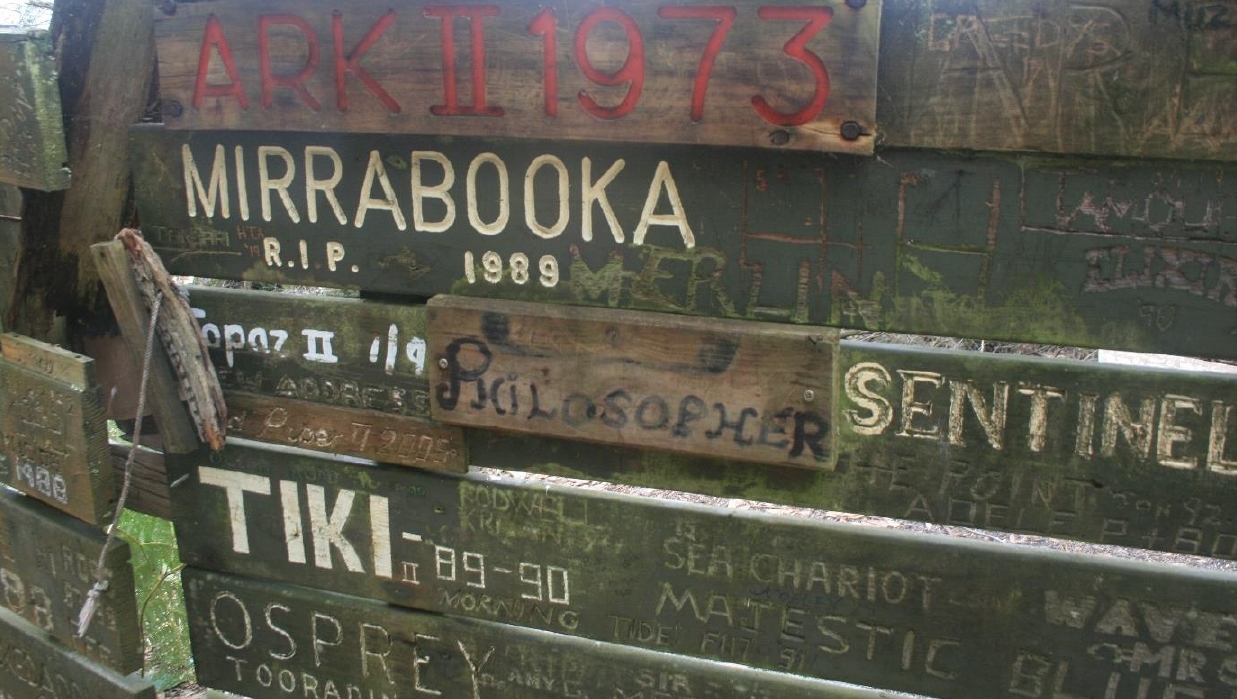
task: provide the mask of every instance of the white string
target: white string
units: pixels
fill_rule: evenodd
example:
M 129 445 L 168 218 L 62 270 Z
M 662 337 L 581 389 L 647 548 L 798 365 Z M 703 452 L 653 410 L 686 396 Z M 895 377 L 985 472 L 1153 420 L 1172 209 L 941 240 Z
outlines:
M 163 297 L 162 292 L 158 292 L 153 301 L 141 377 L 131 449 L 125 462 L 123 484 L 118 498 L 106 541 L 101 550 L 97 563 L 95 574 L 96 581 L 89 591 L 78 615 L 76 637 L 81 638 L 86 634 L 97 608 L 99 596 L 109 588 L 106 578 L 105 558 L 116 537 L 119 520 L 123 512 L 132 479 L 132 467 L 140 443 L 148 380 L 153 356 L 155 333 Z

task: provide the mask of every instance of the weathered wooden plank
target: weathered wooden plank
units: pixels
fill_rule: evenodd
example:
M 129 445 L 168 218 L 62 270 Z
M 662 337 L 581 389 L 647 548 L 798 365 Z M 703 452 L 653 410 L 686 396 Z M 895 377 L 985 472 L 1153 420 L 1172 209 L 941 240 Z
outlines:
M 42 190 L 61 190 L 69 187 L 71 176 L 68 168 L 59 91 L 57 84 L 51 35 L 41 31 L 14 33 L 0 31 L 0 104 L 4 105 L 0 126 L 0 182 Z
M 155 128 L 134 131 L 134 166 L 146 235 L 175 273 L 357 288 L 425 297 L 443 293 L 664 311 L 693 315 L 1021 340 L 1232 358 L 1237 300 L 1237 174 L 1224 167 L 1181 163 L 1086 163 L 1013 157 L 970 158 L 917 152 L 883 152 L 881 162 L 748 150 L 372 136 L 324 137 L 304 134 L 177 133 Z M 318 191 L 308 185 L 306 153 L 315 164 L 314 182 L 324 178 L 328 150 L 341 158 L 343 179 Z M 377 170 L 365 175 L 375 151 L 393 190 L 393 209 L 377 208 Z M 545 157 L 564 164 L 565 195 L 548 167 L 536 177 L 521 176 Z M 290 183 L 260 186 L 260 156 L 276 178 L 291 163 Z M 237 148 L 244 173 L 243 197 L 237 188 Z M 337 219 L 327 189 L 341 205 Z
M 0 336 L 0 433 L 3 437 L 3 459 L 0 463 L 0 481 L 87 522 L 101 525 L 113 510 L 115 498 L 107 450 L 107 424 L 98 389 L 93 380 L 93 359 L 12 333 Z
M 124 245 L 119 239 L 91 246 L 91 253 L 107 291 L 108 299 L 131 355 L 135 374 L 141 377 L 144 367 L 150 323 L 150 312 L 138 291 Z M 197 432 L 181 399 L 179 385 L 166 352 L 161 343 L 156 342 L 152 352 L 149 373 L 148 400 L 157 419 L 162 443 L 167 451 L 181 453 L 192 451 L 199 445 Z
M 429 360 L 435 417 L 443 422 L 805 468 L 830 469 L 837 457 L 833 441 L 836 329 L 815 327 L 800 328 L 764 323 L 687 318 L 644 312 L 556 307 L 528 303 L 443 296 L 429 301 Z
M 99 606 L 85 637 L 76 637 L 78 613 L 95 581 L 96 566 L 107 536 L 97 530 L 9 491 L 0 490 L 0 575 L 4 607 L 35 624 L 62 643 L 94 661 L 123 673 L 140 669 L 143 663 L 141 632 L 138 621 L 129 547 L 124 541 L 114 542 L 104 561 L 107 590 L 99 596 Z
M 838 464 L 835 473 L 814 473 L 784 469 L 755 469 L 746 464 L 469 430 L 470 459 L 473 464 L 805 506 L 1230 559 L 1237 559 L 1237 522 L 1227 505 L 1237 497 L 1237 410 L 1233 410 L 1234 378 L 1219 375 L 1131 368 L 978 353 L 952 352 L 843 341 L 839 358 Z
M 1237 5 L 1231 0 L 1204 1 L 1184 0 L 1108 0 L 1096 4 L 1052 0 L 893 0 L 884 6 L 878 121 L 885 143 L 897 146 L 991 150 L 1028 150 L 1125 156 L 1237 160 L 1237 120 L 1231 107 L 1237 100 L 1237 69 L 1233 48 L 1237 43 Z
M 426 468 L 460 471 L 468 468 L 463 436 L 459 428 L 431 423 L 427 368 L 425 307 L 363 300 L 247 291 L 191 286 L 191 302 L 232 412 L 228 430 L 238 436 Z
M 125 505 L 126 509 L 135 511 L 169 520 L 172 519 L 169 483 L 162 453 L 139 446 L 133 461 L 131 485 Z M 110 448 L 113 470 L 118 489 L 123 482 L 125 464 L 132 446 L 128 444 L 110 443 Z
M 879 699 L 890 695 L 879 691 L 602 643 L 488 622 L 418 613 L 346 595 L 330 594 L 187 568 L 183 573 L 197 673 L 201 683 L 259 699 L 300 695 L 385 697 L 426 695 L 480 699 L 539 699 L 546 696 L 645 699 L 666 696 L 706 699 L 785 699 L 809 697 L 824 699 Z
M 1224 696 L 1231 691 L 1231 629 L 1237 607 L 1237 588 L 1231 575 L 902 532 L 806 521 L 528 483 L 327 461 L 305 454 L 231 443 L 219 458 L 181 456 L 192 475 L 175 493 L 182 557 L 194 565 L 359 594 L 402 605 L 523 625 L 599 640 L 723 660 L 804 675 L 941 697 L 1056 696 L 1123 696 L 1143 685 L 1154 695 Z M 248 637 L 234 619 L 223 635 L 235 644 Z
M 22 194 L 19 188 L 12 185 L 0 185 L 0 331 L 4 331 L 9 320 L 9 315 L 13 302 L 16 283 L 16 272 L 20 258 L 21 248 L 20 224 L 22 209 Z
M 293 446 L 321 452 L 366 458 L 386 463 L 453 472 L 466 472 L 468 467 L 462 431 L 457 427 L 369 410 L 343 408 L 286 398 L 276 398 L 230 391 L 227 395 L 229 411 L 228 434 L 284 446 Z
M 752 146 L 871 153 L 874 136 L 876 69 L 881 2 L 791 2 L 772 10 L 746 0 L 724 7 L 687 9 L 676 2 L 636 0 L 618 8 L 594 2 L 547 8 L 530 1 L 453 8 L 427 3 L 392 9 L 360 2 L 282 1 L 257 6 L 237 0 L 222 0 L 203 7 L 189 3 L 155 10 L 161 93 L 169 126 L 192 129 L 279 129 L 533 137 Z M 334 45 L 334 63 L 317 59 Z
M 157 695 L 153 684 L 134 676 L 123 676 L 88 661 L 81 656 L 60 645 L 42 630 L 4 609 L 0 609 L 0 695 L 7 697 L 44 697 L 65 698 L 88 697 L 100 699 L 155 699 Z

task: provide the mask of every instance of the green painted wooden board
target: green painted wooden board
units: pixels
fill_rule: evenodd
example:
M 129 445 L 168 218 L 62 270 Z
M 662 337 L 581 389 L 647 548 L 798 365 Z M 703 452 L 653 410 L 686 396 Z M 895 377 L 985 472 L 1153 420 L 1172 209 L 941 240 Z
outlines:
M 649 452 L 471 430 L 468 434 L 472 464 L 819 508 L 1064 538 L 1237 560 L 1237 519 L 1229 503 L 1237 499 L 1237 410 L 1232 409 L 1237 383 L 1227 375 L 1153 370 L 980 353 L 955 352 L 843 341 L 839 357 L 838 465 L 834 473 L 811 473 Z
M 878 123 L 885 145 L 951 149 L 1024 150 L 1148 157 L 1237 160 L 1237 120 L 1231 106 L 1237 102 L 1237 6 L 1232 0 L 1111 0 L 1100 3 L 1076 3 L 1051 0 L 893 0 L 884 4 Z
M 1156 695 L 1222 696 L 1231 693 L 1237 587 L 1229 574 L 1066 555 L 1044 550 L 786 518 L 475 476 L 458 476 L 335 461 L 233 442 L 222 454 L 180 460 L 191 477 L 174 491 L 182 557 L 193 565 L 358 594 L 393 603 L 809 676 L 942 697 L 1069 696 L 1124 696 L 1143 683 Z M 222 635 L 235 647 L 249 637 L 235 620 Z
M 443 422 L 804 468 L 831 470 L 836 458 L 834 404 L 836 329 L 682 317 L 643 312 L 554 306 L 522 302 L 442 296 L 428 302 L 429 360 L 434 416 Z
M 140 669 L 143 664 L 141 630 L 138 621 L 129 546 L 118 540 L 109 550 L 104 562 L 107 590 L 100 595 L 98 609 L 84 637 L 76 637 L 78 613 L 95 581 L 95 570 L 106 535 L 63 514 L 9 491 L 0 491 L 0 589 L 4 607 L 39 627 L 61 643 L 93 661 L 123 673 Z
M 620 8 L 595 1 L 551 8 L 529 0 L 448 9 L 430 2 L 391 8 L 358 1 L 284 0 L 255 5 L 239 0 L 220 0 L 204 6 L 187 3 L 157 8 L 155 20 L 164 121 L 173 127 L 199 130 L 276 128 L 306 131 L 454 134 L 733 145 L 872 153 L 881 2 L 788 2 L 771 9 L 749 0 L 723 7 L 683 8 L 681 1 L 631 0 Z
M 137 677 L 120 675 L 92 663 L 58 643 L 41 630 L 5 609 L 0 609 L 0 696 L 16 699 L 31 697 L 51 699 L 155 699 L 157 695 L 153 685 Z
M 0 461 L 0 481 L 89 523 L 102 524 L 113 509 L 115 495 L 107 445 L 107 425 L 91 358 L 11 333 L 0 336 L 0 432 L 3 436 L 3 457 Z
M 320 592 L 187 568 L 183 573 L 198 682 L 257 699 L 293 696 L 356 697 L 437 696 L 476 699 L 523 699 L 601 697 L 617 699 L 693 698 L 704 699 L 891 699 L 889 693 L 620 646 L 590 642 L 561 635 L 481 621 L 402 610 L 361 598 Z
M 1234 358 L 1237 326 L 1237 176 L 1223 167 L 1167 162 L 1140 164 L 887 152 L 878 160 L 788 152 L 385 136 L 174 132 L 153 127 L 133 131 L 133 163 L 145 234 L 174 273 L 347 287 L 425 297 L 441 293 L 650 310 L 696 315 L 1019 340 Z
M 277 443 L 438 470 L 463 471 L 468 466 L 460 429 L 430 422 L 425 307 L 352 299 L 246 291 L 192 286 L 191 302 L 229 405 L 229 434 Z
M 56 76 L 51 34 L 42 31 L 14 33 L 6 31 L 0 33 L 0 168 L 0 182 L 44 190 L 59 190 L 68 188 L 70 184 L 59 92 Z

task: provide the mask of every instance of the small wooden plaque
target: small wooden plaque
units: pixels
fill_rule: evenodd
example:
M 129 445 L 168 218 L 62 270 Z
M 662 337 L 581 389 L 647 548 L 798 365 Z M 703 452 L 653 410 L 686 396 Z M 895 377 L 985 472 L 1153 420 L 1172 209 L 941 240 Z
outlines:
M 429 303 L 430 373 L 433 416 L 444 422 L 804 468 L 831 469 L 836 461 L 832 407 L 837 330 L 748 322 L 711 320 L 637 312 L 549 306 L 440 296 Z
M 102 524 L 112 510 L 115 496 L 107 442 L 106 420 L 95 379 L 92 359 L 32 339 L 8 333 L 0 337 L 0 432 L 3 436 L 3 460 L 0 464 L 0 481 L 91 524 Z
M 76 635 L 78 614 L 88 592 L 95 583 L 96 565 L 106 537 L 102 532 L 12 492 L 0 489 L 0 593 L 3 607 L 39 626 L 60 642 L 98 663 L 123 673 L 133 672 L 143 666 L 141 631 L 137 616 L 133 574 L 128 543 L 117 541 L 110 547 L 104 561 L 108 588 L 99 596 L 99 605 L 86 635 L 80 639 Z
M 155 686 L 144 680 L 133 676 L 123 676 L 90 662 L 78 654 L 60 645 L 37 627 L 4 609 L 0 609 L 0 646 L 5 662 L 0 663 L 0 696 L 17 698 L 26 697 L 113 699 L 156 699 Z
M 389 463 L 443 471 L 466 472 L 468 468 L 462 430 L 455 426 L 439 425 L 423 419 L 387 414 L 376 411 L 335 407 L 307 401 L 274 398 L 231 391 L 227 396 L 229 413 L 228 434 L 285 446 L 291 446 L 334 454 L 343 454 Z
M 71 176 L 68 168 L 60 100 L 51 35 L 46 32 L 0 33 L 0 168 L 0 182 L 42 190 L 61 190 L 69 187 Z

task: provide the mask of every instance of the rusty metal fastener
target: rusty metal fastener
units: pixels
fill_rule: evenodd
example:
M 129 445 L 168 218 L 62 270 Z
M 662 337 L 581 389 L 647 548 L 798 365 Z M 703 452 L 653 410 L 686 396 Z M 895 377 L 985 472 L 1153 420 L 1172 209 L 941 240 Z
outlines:
M 854 141 L 863 135 L 864 131 L 860 124 L 855 121 L 844 121 L 840 127 L 840 134 L 843 139 L 849 141 Z
M 184 110 L 182 104 L 177 100 L 165 100 L 161 106 L 161 113 L 166 117 L 176 118 L 181 116 Z

